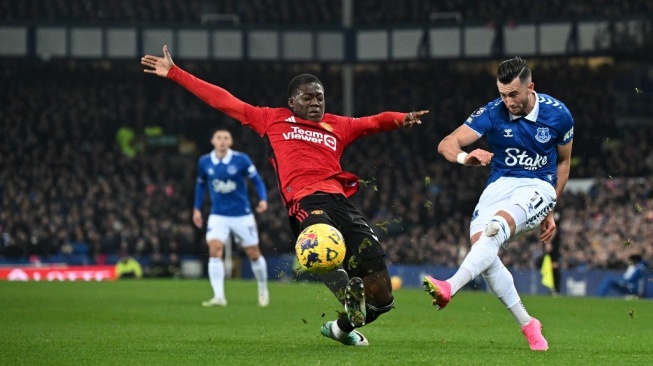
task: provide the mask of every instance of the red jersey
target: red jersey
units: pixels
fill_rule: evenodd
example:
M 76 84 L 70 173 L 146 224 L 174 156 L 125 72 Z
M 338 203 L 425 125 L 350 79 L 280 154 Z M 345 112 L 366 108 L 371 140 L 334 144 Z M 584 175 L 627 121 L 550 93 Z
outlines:
M 269 142 L 269 158 L 276 172 L 279 187 L 284 203 L 288 209 L 302 198 L 317 191 L 343 194 L 348 198 L 359 189 L 359 180 L 356 175 L 342 170 L 340 160 L 346 146 L 360 137 L 402 127 L 406 113 L 386 112 L 372 116 L 357 118 L 346 117 L 325 113 L 321 121 L 317 122 L 302 119 L 294 115 L 290 109 L 282 108 L 256 107 L 239 100 L 224 89 L 201 80 L 173 65 L 167 76 L 213 107 L 225 113 L 252 129 Z

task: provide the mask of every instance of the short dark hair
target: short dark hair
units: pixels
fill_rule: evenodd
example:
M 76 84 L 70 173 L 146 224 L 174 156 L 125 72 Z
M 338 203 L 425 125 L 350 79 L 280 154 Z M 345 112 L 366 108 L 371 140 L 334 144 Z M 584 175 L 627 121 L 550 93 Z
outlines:
M 231 134 L 231 132 L 228 128 L 219 126 L 218 127 L 214 127 L 212 130 L 212 132 L 211 136 L 216 135 L 214 134 L 220 131 L 224 131 L 230 134 Z
M 514 57 L 514 58 L 506 60 L 500 63 L 497 70 L 497 80 L 503 84 L 508 84 L 512 82 L 518 76 L 520 81 L 524 85 L 531 77 L 531 71 L 527 64 L 525 60 L 519 57 Z
M 629 256 L 629 260 L 634 263 L 638 263 L 638 262 L 642 261 L 642 256 L 638 254 L 633 254 Z
M 291 98 L 295 95 L 301 86 L 302 85 L 312 83 L 316 83 L 323 86 L 320 80 L 315 76 L 311 74 L 301 74 L 294 77 L 290 82 L 288 86 L 288 97 Z

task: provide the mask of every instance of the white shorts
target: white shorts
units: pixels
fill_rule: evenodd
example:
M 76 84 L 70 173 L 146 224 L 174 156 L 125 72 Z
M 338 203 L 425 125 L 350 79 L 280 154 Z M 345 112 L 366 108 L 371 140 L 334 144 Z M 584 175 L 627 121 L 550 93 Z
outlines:
M 208 219 L 206 238 L 207 241 L 215 240 L 219 240 L 224 243 L 229 239 L 229 234 L 232 233 L 236 236 L 242 247 L 250 247 L 258 244 L 259 240 L 258 231 L 254 216 L 253 214 L 242 216 L 233 217 L 211 214 Z
M 551 184 L 540 179 L 528 178 L 502 177 L 495 181 L 485 188 L 475 208 L 470 225 L 470 237 L 479 232 L 483 231 L 492 218 L 499 211 L 510 205 L 517 205 L 524 209 L 526 213 L 526 219 L 525 228 L 520 232 L 531 230 L 539 225 L 543 220 L 553 209 L 556 203 L 556 192 Z M 516 231 L 515 236 L 521 233 Z

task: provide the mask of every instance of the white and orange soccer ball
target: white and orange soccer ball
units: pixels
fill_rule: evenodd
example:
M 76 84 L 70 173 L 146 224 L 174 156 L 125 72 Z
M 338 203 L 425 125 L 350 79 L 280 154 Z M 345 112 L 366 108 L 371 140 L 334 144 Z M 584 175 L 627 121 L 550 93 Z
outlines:
M 346 252 L 345 242 L 341 233 L 335 227 L 323 223 L 319 223 L 308 226 L 299 235 L 295 245 L 296 254 L 300 267 L 310 272 L 320 274 L 329 272 L 336 268 L 343 262 Z

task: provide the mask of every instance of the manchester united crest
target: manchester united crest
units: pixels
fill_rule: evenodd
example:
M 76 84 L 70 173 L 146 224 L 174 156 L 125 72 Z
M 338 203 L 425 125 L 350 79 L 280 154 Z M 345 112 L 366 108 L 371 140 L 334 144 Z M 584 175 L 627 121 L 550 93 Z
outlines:
M 319 124 L 326 130 L 330 132 L 334 131 L 333 130 L 333 129 L 329 124 L 324 122 L 320 122 Z

